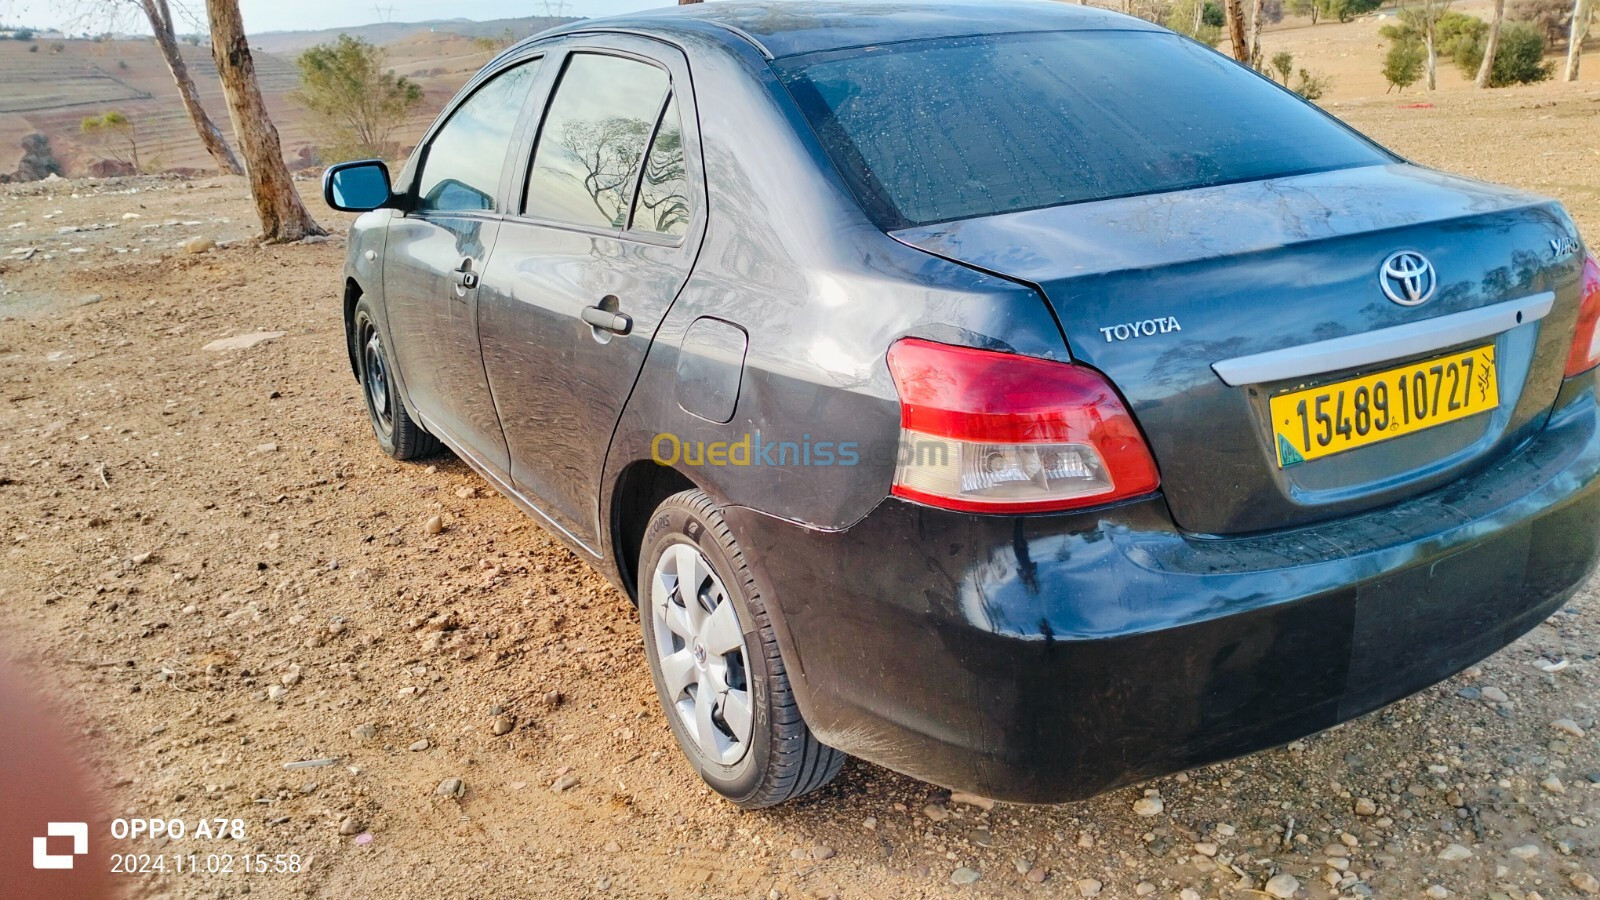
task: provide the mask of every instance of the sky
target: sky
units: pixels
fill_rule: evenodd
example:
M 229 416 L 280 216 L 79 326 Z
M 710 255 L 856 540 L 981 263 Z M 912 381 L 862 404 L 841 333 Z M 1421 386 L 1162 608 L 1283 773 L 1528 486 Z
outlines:
M 483 0 L 453 0 L 448 4 L 435 0 L 239 0 L 247 33 L 264 31 L 307 30 L 361 25 L 381 21 L 409 22 L 451 18 L 482 20 L 539 15 L 562 15 L 594 17 L 670 5 L 674 0 Z M 81 9 L 112 5 L 116 0 L 0 0 L 0 22 L 21 24 L 34 27 L 100 30 L 105 26 L 76 25 Z M 194 22 L 202 21 L 205 0 L 170 0 L 180 33 L 195 30 Z M 129 17 L 117 29 L 146 32 L 148 28 L 136 28 L 137 20 Z M 186 7 L 190 14 L 186 17 L 179 7 Z

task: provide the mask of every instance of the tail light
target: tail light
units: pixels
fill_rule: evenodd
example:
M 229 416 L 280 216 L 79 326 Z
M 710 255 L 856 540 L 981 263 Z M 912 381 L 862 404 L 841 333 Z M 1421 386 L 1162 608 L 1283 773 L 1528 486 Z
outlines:
M 1581 302 L 1576 330 L 1566 366 L 1566 377 L 1572 377 L 1588 371 L 1600 363 L 1600 264 L 1591 256 L 1586 259 L 1581 280 Z
M 901 403 L 901 440 L 892 493 L 901 497 L 934 506 L 964 511 L 1012 513 L 1070 510 L 1148 494 L 1160 485 L 1155 464 L 1134 422 L 1110 384 L 1096 372 L 1076 365 L 908 338 L 894 343 L 887 358 Z

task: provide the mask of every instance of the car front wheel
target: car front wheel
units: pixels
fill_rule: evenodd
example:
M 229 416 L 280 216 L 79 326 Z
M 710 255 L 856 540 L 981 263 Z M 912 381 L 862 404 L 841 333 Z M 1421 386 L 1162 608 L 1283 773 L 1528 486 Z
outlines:
M 374 434 L 385 453 L 398 460 L 419 459 L 438 454 L 440 443 L 411 418 L 398 394 L 391 360 L 387 353 L 369 301 L 363 297 L 356 305 L 352 316 L 350 337 L 357 365 L 357 373 Z
M 714 790 L 742 808 L 753 809 L 776 805 L 824 786 L 838 773 L 845 755 L 817 741 L 800 715 L 766 610 L 738 546 L 710 497 L 692 489 L 667 498 L 654 513 L 641 550 L 640 618 L 649 663 L 669 725 L 690 764 Z

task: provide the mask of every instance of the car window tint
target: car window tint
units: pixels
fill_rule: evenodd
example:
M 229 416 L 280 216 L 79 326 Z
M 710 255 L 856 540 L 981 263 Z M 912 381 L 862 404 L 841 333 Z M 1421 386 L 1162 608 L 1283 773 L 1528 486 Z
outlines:
M 692 214 L 688 194 L 681 118 L 675 96 L 668 101 L 649 153 L 646 158 L 632 220 L 632 229 L 674 236 L 684 235 Z
M 541 129 L 524 197 L 524 211 L 529 215 L 590 227 L 619 228 L 624 224 L 642 156 L 669 87 L 668 73 L 648 63 L 612 56 L 580 52 L 570 59 Z
M 418 209 L 438 211 L 493 211 L 503 165 L 511 147 L 514 130 L 527 99 L 540 61 L 535 59 L 497 75 L 457 107 L 429 145 L 418 184 Z
M 905 42 L 780 60 L 784 80 L 870 216 L 887 229 L 1105 198 L 1167 191 L 1393 161 L 1382 151 L 1308 104 L 1203 46 L 1168 33 L 1091 30 Z

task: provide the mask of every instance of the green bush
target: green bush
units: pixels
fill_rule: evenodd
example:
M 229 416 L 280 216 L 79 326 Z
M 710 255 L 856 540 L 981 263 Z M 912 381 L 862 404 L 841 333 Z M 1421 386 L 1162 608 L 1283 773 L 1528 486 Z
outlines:
M 1403 89 L 1417 82 L 1421 77 L 1427 59 L 1425 39 L 1426 23 L 1420 11 L 1402 10 L 1396 23 L 1381 26 L 1378 33 L 1390 42 L 1390 48 L 1384 59 L 1382 71 L 1391 89 Z M 1434 26 L 1435 51 L 1438 58 L 1455 60 L 1465 71 L 1464 54 L 1469 54 L 1472 47 L 1477 46 L 1477 59 L 1481 61 L 1482 48 L 1489 26 L 1485 21 L 1459 12 L 1449 11 L 1440 16 Z M 1472 63 L 1473 68 L 1467 75 L 1474 76 L 1476 63 Z
M 1438 54 L 1441 58 L 1456 58 L 1462 48 L 1476 43 L 1481 44 L 1486 38 L 1490 25 L 1481 19 L 1458 12 L 1450 11 L 1440 18 L 1436 27 L 1436 46 Z
M 98 143 L 103 151 L 113 158 L 130 164 L 135 172 L 142 172 L 138 150 L 138 135 L 135 123 L 120 111 L 110 110 L 99 116 L 84 117 L 80 125 L 80 132 L 93 142 Z
M 1391 89 L 1396 88 L 1402 91 L 1417 82 L 1421 77 L 1425 60 L 1425 50 L 1420 44 L 1414 43 L 1397 42 L 1392 44 L 1385 58 L 1383 69 L 1383 74 Z
M 1288 51 L 1279 51 L 1271 57 L 1270 64 L 1272 71 L 1276 73 L 1278 81 L 1287 86 L 1294 69 L 1294 58 L 1292 53 Z
M 1502 27 L 1498 48 L 1490 75 L 1490 86 L 1495 87 L 1544 81 L 1551 77 L 1553 66 L 1542 61 L 1547 43 L 1543 29 L 1535 24 L 1523 22 L 1506 22 Z M 1487 39 L 1486 31 L 1472 40 L 1457 45 L 1453 57 L 1461 71 L 1469 77 L 1475 77 L 1482 63 Z
M 1306 100 L 1316 100 L 1322 98 L 1331 87 L 1332 83 L 1331 77 L 1301 67 L 1298 73 L 1298 80 L 1290 89 Z
M 1309 16 L 1313 25 L 1317 24 L 1321 17 L 1324 9 L 1323 3 L 1318 0 L 1285 0 L 1285 5 L 1289 12 L 1298 16 Z
M 334 158 L 392 158 L 399 150 L 391 136 L 425 100 L 421 86 L 387 68 L 384 50 L 366 41 L 341 33 L 333 43 L 315 45 L 296 57 L 302 86 L 291 95 L 317 117 L 325 135 L 324 149 Z
M 1364 15 L 1377 9 L 1381 4 L 1382 0 L 1319 0 L 1318 4 L 1322 9 L 1322 14 L 1327 17 L 1337 18 L 1341 22 L 1348 22 L 1359 16 Z
M 1481 19 L 1455 11 L 1449 11 L 1439 18 L 1434 29 L 1436 51 L 1440 57 L 1452 58 L 1459 44 L 1480 38 L 1487 32 L 1488 24 Z M 1399 16 L 1396 24 L 1384 25 L 1379 30 L 1380 35 L 1395 44 L 1413 44 L 1422 45 L 1424 41 L 1424 27 L 1419 15 L 1410 10 L 1403 10 Z
M 1547 80 L 1551 77 L 1554 66 L 1543 61 L 1546 44 L 1543 32 L 1536 26 L 1523 23 L 1508 23 L 1502 27 L 1499 45 L 1491 72 L 1491 84 L 1497 86 L 1501 85 L 1534 83 Z

